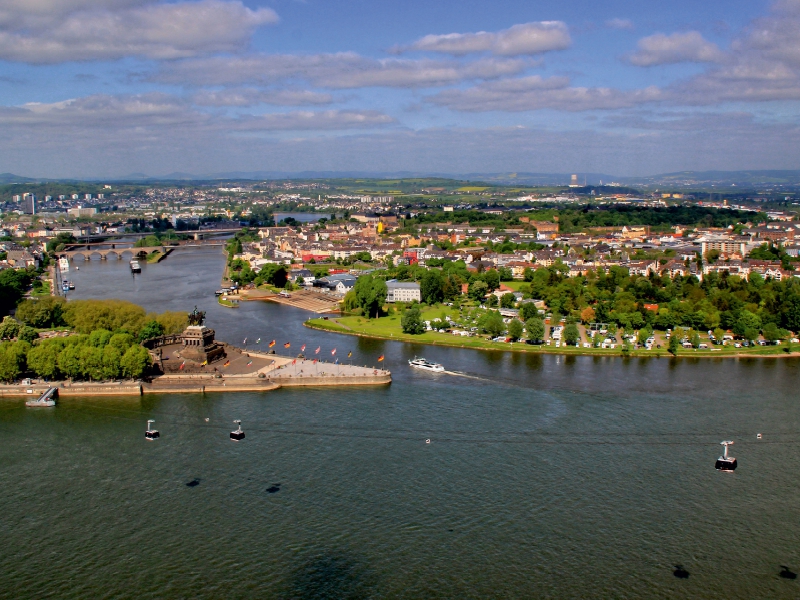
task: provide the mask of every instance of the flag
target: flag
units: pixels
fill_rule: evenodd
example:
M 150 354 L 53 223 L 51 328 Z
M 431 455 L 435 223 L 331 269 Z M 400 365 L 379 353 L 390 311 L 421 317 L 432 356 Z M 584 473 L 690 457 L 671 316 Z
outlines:
M 269 346 L 270 348 L 274 346 L 275 346 L 276 342 L 277 341 L 273 340 L 269 343 Z
M 204 366 L 208 364 L 208 361 L 206 360 L 200 365 L 203 366 Z
M 292 362 L 292 365 L 295 365 L 296 364 L 296 360 L 295 358 Z
M 315 358 L 313 361 L 313 364 L 316 364 L 318 359 Z
M 284 348 L 290 348 L 290 342 L 287 342 L 284 344 Z
M 179 370 L 183 370 L 185 366 L 185 361 L 180 365 Z
M 339 358 L 338 360 L 338 358 L 336 359 L 334 364 L 337 364 L 338 365 Z
M 332 355 L 335 355 L 336 353 L 336 349 L 334 348 L 331 352 Z
M 315 350 L 315 354 L 319 354 L 321 347 L 319 347 Z
M 223 365 L 223 367 L 227 367 L 230 363 L 230 360 L 226 361 Z M 381 360 L 380 358 L 379 360 Z
M 380 362 L 384 360 L 384 356 L 383 354 L 379 356 L 377 360 L 379 361 L 377 362 Z
M 253 363 L 253 361 L 249 361 L 246 366 L 251 366 Z
M 304 352 L 306 347 L 305 343 L 304 345 L 301 346 L 301 352 Z
M 247 341 L 247 337 L 245 337 L 243 343 L 243 345 L 246 345 Z
M 352 357 L 352 351 L 349 351 L 348 354 L 348 358 Z
M 258 339 L 257 337 L 256 344 L 259 344 L 261 340 L 260 336 Z

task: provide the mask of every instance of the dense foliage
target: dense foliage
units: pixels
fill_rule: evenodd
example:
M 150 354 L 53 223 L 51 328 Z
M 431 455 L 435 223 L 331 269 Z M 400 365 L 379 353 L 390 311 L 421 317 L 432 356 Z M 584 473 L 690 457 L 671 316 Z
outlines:
M 35 270 L 29 269 L 5 269 L 0 272 L 0 316 L 8 315 L 13 308 L 19 303 L 28 287 L 36 274 Z
M 148 351 L 137 343 L 132 335 L 125 333 L 116 333 L 100 328 L 89 335 L 79 335 L 41 340 L 33 345 L 25 341 L 7 342 L 0 343 L 0 380 L 12 381 L 27 371 L 45 379 L 57 379 L 61 378 L 97 380 L 140 377 L 150 365 L 150 357 Z
M 140 377 L 150 365 L 149 353 L 138 344 L 144 340 L 166 334 L 180 333 L 188 323 L 186 314 L 181 312 L 148 313 L 140 306 L 121 300 L 77 300 L 67 303 L 62 297 L 44 297 L 37 300 L 27 300 L 18 305 L 17 320 L 6 317 L 0 325 L 0 380 L 10 381 L 27 372 L 46 379 L 64 378 L 97 380 L 123 377 L 134 378 Z M 35 328 L 68 327 L 79 334 L 48 339 L 39 339 Z

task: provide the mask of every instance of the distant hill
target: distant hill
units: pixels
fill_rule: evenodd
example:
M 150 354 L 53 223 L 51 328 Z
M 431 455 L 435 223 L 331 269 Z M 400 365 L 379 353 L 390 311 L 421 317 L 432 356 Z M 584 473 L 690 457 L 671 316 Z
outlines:
M 20 176 L 10 173 L 0 173 L 0 184 L 27 183 L 38 181 L 39 180 L 26 177 Z
M 358 171 L 319 171 L 310 170 L 297 172 L 281 171 L 235 171 L 199 174 L 175 172 L 155 177 L 144 173 L 132 173 L 125 176 L 87 179 L 83 181 L 109 181 L 139 183 L 154 182 L 165 183 L 174 181 L 187 182 L 259 181 L 289 179 L 297 180 L 318 179 L 326 180 L 345 179 L 398 180 L 431 180 L 435 179 L 486 184 L 490 185 L 559 187 L 570 185 L 572 173 L 541 173 L 537 172 L 451 173 L 412 171 L 380 172 Z M 766 188 L 771 186 L 800 187 L 800 170 L 743 170 L 739 171 L 683 171 L 637 177 L 625 177 L 599 173 L 576 173 L 579 185 L 606 190 L 606 186 L 615 185 L 607 191 L 619 190 L 619 186 L 640 189 L 666 188 L 683 189 L 735 188 L 754 189 Z M 10 173 L 1 173 L 0 184 L 58 181 L 77 181 L 72 179 L 27 178 Z

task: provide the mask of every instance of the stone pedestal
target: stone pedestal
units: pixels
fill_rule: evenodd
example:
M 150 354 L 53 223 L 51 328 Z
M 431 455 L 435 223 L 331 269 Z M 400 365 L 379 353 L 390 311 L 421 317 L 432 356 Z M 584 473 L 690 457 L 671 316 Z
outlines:
M 225 355 L 224 349 L 222 345 L 217 343 L 214 338 L 215 334 L 214 330 L 201 325 L 190 325 L 184 331 L 182 335 L 182 349 L 179 355 L 183 358 L 201 364 L 205 362 L 209 363 Z

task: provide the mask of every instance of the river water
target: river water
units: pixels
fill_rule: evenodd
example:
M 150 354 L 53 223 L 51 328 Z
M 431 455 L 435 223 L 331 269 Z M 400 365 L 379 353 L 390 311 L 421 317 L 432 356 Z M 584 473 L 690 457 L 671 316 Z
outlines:
M 154 311 L 203 309 L 218 338 L 234 344 L 275 341 L 332 355 L 372 365 L 381 353 L 395 380 L 389 387 L 288 390 L 264 393 L 153 396 L 131 399 L 65 399 L 54 409 L 25 409 L 20 400 L 0 400 L 0 598 L 398 598 L 797 598 L 800 582 L 780 577 L 781 564 L 800 572 L 798 360 L 564 358 L 405 345 L 313 331 L 301 326 L 309 312 L 255 301 L 227 310 L 213 299 L 224 266 L 219 248 L 177 251 L 132 277 L 126 261 L 89 261 L 68 276 L 77 286 L 71 297 L 126 298 Z M 409 370 L 406 360 L 420 354 L 469 376 L 430 374 Z M 732 439 L 740 467 L 733 475 L 713 470 L 723 439 Z M 233 419 L 241 419 L 248 438 L 237 444 L 228 440 Z M 153 417 L 163 437 L 150 444 L 143 436 L 146 420 Z M 674 565 L 682 565 L 689 578 L 674 577 Z

